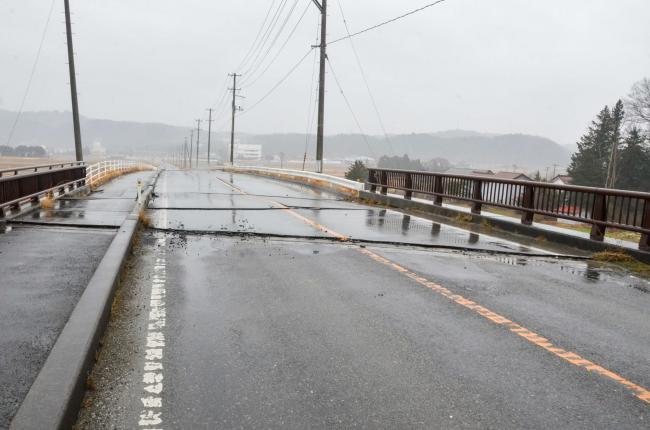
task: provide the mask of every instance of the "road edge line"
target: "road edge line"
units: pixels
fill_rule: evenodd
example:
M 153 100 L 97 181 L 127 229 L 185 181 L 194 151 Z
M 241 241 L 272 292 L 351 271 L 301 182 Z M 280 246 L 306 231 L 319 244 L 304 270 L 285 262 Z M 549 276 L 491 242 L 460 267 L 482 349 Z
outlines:
M 146 205 L 162 170 L 158 170 L 147 186 L 142 195 L 141 202 L 136 204 L 121 225 L 57 339 L 37 376 L 12 421 L 9 430 L 38 429 L 70 429 L 76 420 L 86 389 L 87 378 L 95 362 L 95 354 L 99 346 L 99 342 L 108 322 L 112 302 L 124 264 L 131 249 L 134 236 L 140 223 L 139 213 Z

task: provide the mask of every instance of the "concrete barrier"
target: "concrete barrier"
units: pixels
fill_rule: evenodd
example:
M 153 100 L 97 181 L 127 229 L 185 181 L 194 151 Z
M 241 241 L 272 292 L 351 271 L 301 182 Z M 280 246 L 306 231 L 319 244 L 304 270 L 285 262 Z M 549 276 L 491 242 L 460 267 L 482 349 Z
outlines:
M 364 183 L 357 182 L 342 178 L 324 174 L 297 170 L 284 169 L 261 167 L 245 167 L 234 166 L 222 168 L 227 171 L 242 173 L 246 173 L 275 178 L 297 183 L 309 185 L 313 187 L 345 194 L 354 197 L 358 197 L 360 191 L 364 190 Z

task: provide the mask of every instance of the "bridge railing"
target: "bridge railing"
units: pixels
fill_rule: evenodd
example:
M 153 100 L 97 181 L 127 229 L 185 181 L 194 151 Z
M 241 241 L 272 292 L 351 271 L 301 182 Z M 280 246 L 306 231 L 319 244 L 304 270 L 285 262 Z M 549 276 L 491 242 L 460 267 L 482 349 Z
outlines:
M 86 184 L 92 188 L 100 185 L 115 177 L 131 172 L 156 169 L 153 165 L 142 161 L 134 160 L 106 160 L 91 165 L 87 167 L 86 180 Z
M 0 170 L 0 219 L 5 217 L 8 211 L 19 211 L 24 204 L 30 203 L 34 205 L 40 204 L 42 197 L 47 196 L 56 198 L 83 186 L 96 187 L 117 176 L 132 172 L 144 170 L 152 170 L 156 167 L 143 161 L 129 160 L 106 160 L 88 166 L 83 162 L 74 162 L 24 167 Z
M 580 186 L 562 185 L 541 182 L 499 179 L 488 176 L 450 175 L 439 173 L 401 170 L 370 168 L 368 182 L 371 192 L 379 191 L 383 195 L 387 194 L 389 189 L 403 191 L 405 199 L 411 199 L 416 194 L 432 197 L 434 205 L 441 206 L 444 199 L 470 202 L 472 214 L 480 214 L 483 205 L 505 208 L 521 212 L 521 223 L 532 225 L 534 214 L 571 220 L 592 225 L 590 236 L 593 240 L 603 241 L 607 227 L 640 233 L 639 249 L 650 250 L 650 193 Z
M 15 176 L 21 174 L 43 171 L 48 170 L 52 170 L 61 168 L 72 167 L 84 166 L 86 162 L 80 161 L 76 161 L 74 162 L 68 162 L 52 164 L 32 166 L 19 167 L 4 169 L 0 169 L 0 178 L 7 176 Z
M 39 204 L 41 197 L 57 193 L 61 195 L 84 185 L 86 180 L 86 164 L 81 162 L 68 163 L 28 167 L 2 170 L 3 173 L 12 172 L 9 176 L 3 175 L 0 179 L 0 218 L 3 218 L 8 210 L 20 210 L 22 204 L 28 203 Z

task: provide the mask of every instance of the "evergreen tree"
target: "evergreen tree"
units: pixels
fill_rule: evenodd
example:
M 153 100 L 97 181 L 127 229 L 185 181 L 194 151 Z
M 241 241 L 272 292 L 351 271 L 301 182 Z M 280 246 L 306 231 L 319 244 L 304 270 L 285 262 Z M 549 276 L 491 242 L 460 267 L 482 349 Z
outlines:
M 607 178 L 605 186 L 613 189 L 616 184 L 619 170 L 618 165 L 620 147 L 622 143 L 621 128 L 625 114 L 622 101 L 618 100 L 612 112 L 610 127 L 610 137 L 609 156 Z
M 577 152 L 572 155 L 570 164 L 568 170 L 569 175 L 573 178 L 573 184 L 580 185 L 601 187 L 606 184 L 607 175 L 611 145 L 611 137 L 612 115 L 608 106 L 605 106 L 600 112 L 587 131 L 580 139 L 577 143 L 578 148 Z
M 623 148 L 620 155 L 619 168 L 620 175 L 616 183 L 616 187 L 621 189 L 643 191 L 650 191 L 650 150 L 646 139 L 638 128 L 634 127 L 630 131 L 626 137 Z
M 350 180 L 359 181 L 366 181 L 368 178 L 368 170 L 362 161 L 357 160 L 353 163 L 345 174 L 345 178 Z

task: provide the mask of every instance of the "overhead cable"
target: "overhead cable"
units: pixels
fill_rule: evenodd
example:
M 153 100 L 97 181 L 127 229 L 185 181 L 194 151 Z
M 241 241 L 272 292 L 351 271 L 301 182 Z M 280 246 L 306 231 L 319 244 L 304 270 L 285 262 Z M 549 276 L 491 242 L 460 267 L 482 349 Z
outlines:
M 447 0 L 438 0 L 428 4 L 399 16 L 380 23 L 367 28 L 362 30 L 334 40 L 327 43 L 330 45 L 346 39 L 348 39 L 356 36 L 370 31 L 401 19 L 417 13 L 421 11 L 446 1 Z

